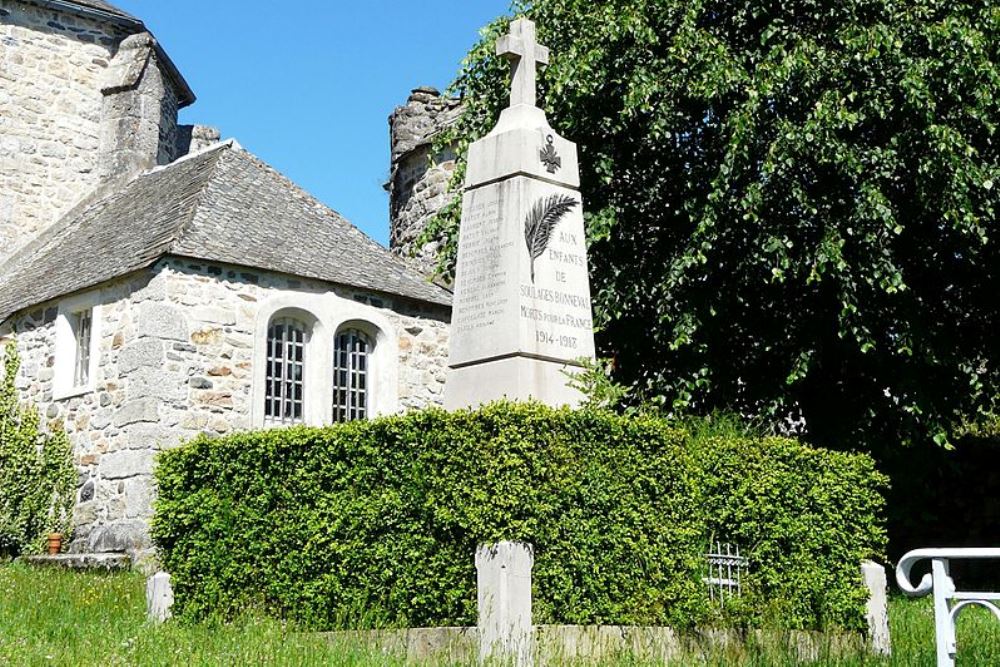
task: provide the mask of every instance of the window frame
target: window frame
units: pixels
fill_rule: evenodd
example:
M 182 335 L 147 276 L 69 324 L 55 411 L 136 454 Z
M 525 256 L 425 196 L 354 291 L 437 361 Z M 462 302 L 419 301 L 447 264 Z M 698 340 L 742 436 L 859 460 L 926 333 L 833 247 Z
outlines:
M 266 354 L 263 415 L 265 426 L 272 427 L 303 425 L 307 423 L 307 395 L 311 375 L 309 371 L 310 357 L 309 349 L 311 334 L 309 323 L 303 319 L 290 314 L 272 316 L 268 326 L 265 344 Z M 281 327 L 281 337 L 274 335 L 276 327 Z M 277 397 L 272 391 L 277 385 L 281 385 Z M 276 416 L 272 412 L 276 405 L 280 414 Z M 282 378 L 276 377 L 279 367 Z M 298 416 L 294 415 L 298 406 Z M 286 415 L 291 410 L 292 416 Z
M 92 373 L 91 368 L 93 332 L 93 320 L 94 312 L 91 308 L 81 310 L 71 314 L 71 326 L 73 330 L 75 349 L 74 369 L 72 387 L 85 387 L 91 384 Z
M 102 309 L 98 301 L 99 295 L 95 293 L 64 300 L 59 304 L 55 327 L 55 344 L 53 386 L 53 400 L 64 400 L 95 392 L 100 360 L 100 346 L 102 322 Z M 82 336 L 81 325 L 90 324 L 86 336 Z
M 368 418 L 397 413 L 400 406 L 399 383 L 403 364 L 408 360 L 401 357 L 397 329 L 401 325 L 378 308 L 331 292 L 312 293 L 282 289 L 258 301 L 253 332 L 252 380 L 250 391 L 251 401 L 248 428 L 271 428 L 265 421 L 265 408 L 267 361 L 267 337 L 269 325 L 274 318 L 289 315 L 299 318 L 311 325 L 307 354 L 309 360 L 305 373 L 310 379 L 305 386 L 305 425 L 320 426 L 333 424 L 333 401 L 334 333 L 346 328 L 357 328 L 370 337 L 375 351 L 369 358 L 368 399 Z
M 377 337 L 373 336 L 363 327 L 357 326 L 358 322 L 341 327 L 333 336 L 332 388 L 331 417 L 333 424 L 359 420 L 366 420 L 372 417 L 372 398 L 377 388 L 372 384 L 377 384 L 377 370 L 374 366 Z M 359 406 L 356 400 L 360 393 L 365 405 Z M 343 350 L 340 345 L 344 339 L 348 346 Z M 364 346 L 364 350 L 357 350 L 359 344 Z

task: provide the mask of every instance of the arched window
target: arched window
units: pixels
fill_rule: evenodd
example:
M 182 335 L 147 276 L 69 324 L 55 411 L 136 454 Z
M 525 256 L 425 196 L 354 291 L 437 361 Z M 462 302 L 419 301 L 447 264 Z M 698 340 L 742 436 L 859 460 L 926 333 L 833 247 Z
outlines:
M 372 339 L 359 329 L 349 328 L 340 330 L 335 337 L 334 348 L 333 419 L 335 423 L 367 418 L 369 413 L 370 381 L 371 377 L 370 360 L 373 349 Z
M 272 320 L 268 328 L 267 343 L 267 356 L 264 417 L 267 424 L 298 424 L 304 422 L 305 349 L 307 341 L 307 326 L 300 320 L 289 317 L 280 317 Z

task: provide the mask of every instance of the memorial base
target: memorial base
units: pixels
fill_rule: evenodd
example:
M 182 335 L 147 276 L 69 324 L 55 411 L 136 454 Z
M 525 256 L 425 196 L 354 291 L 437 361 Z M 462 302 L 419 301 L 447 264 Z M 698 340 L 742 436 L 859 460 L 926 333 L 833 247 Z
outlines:
M 585 398 L 578 390 L 568 386 L 566 373 L 576 373 L 582 370 L 579 366 L 569 365 L 562 362 L 548 361 L 519 356 L 514 356 L 498 360 L 484 362 L 449 370 L 445 392 L 445 408 L 451 410 L 475 407 L 504 398 L 516 401 L 536 400 L 548 405 L 578 407 Z

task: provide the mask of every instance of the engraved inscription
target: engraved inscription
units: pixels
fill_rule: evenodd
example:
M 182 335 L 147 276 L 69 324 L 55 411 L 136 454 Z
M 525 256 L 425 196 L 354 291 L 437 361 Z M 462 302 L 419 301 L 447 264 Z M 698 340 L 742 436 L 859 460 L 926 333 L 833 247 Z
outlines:
M 463 224 L 461 242 L 462 288 L 456 296 L 454 305 L 456 312 L 456 333 L 473 332 L 494 325 L 507 306 L 509 297 L 504 289 L 508 279 L 508 268 L 502 264 L 503 251 L 513 245 L 513 240 L 503 243 L 501 239 L 501 212 L 499 199 L 482 199 L 470 205 L 463 213 Z
M 538 199 L 526 217 L 524 225 L 525 241 L 530 260 L 530 269 L 532 284 L 535 280 L 535 261 L 544 254 L 550 243 L 556 227 L 559 223 L 579 202 L 572 198 L 564 195 L 554 194 L 548 197 Z
M 458 365 L 520 353 L 537 355 L 569 362 L 593 354 L 593 320 L 580 197 L 572 190 L 541 186 L 524 179 L 515 186 L 492 185 L 465 193 L 452 321 L 452 364 Z
M 546 285 L 520 284 L 520 317 L 533 331 L 534 341 L 539 351 L 544 354 L 569 360 L 590 352 L 586 343 L 592 339 L 593 326 L 592 306 L 587 287 L 587 264 L 584 246 L 578 234 L 571 231 L 562 230 L 552 234 L 544 253 L 545 257 L 555 265 L 552 275 L 555 280 Z

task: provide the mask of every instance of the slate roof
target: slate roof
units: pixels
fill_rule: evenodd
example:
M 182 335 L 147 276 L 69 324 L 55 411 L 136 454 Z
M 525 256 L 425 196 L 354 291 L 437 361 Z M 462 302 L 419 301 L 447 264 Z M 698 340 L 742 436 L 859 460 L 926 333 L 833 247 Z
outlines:
M 149 266 L 167 254 L 279 272 L 377 291 L 440 305 L 450 305 L 450 292 L 432 284 L 336 213 L 257 158 L 230 141 L 146 173 L 109 194 L 98 195 L 77 207 L 0 267 L 0 323 L 20 310 L 93 286 Z
M 102 0 L 66 0 L 71 4 L 102 11 L 123 18 L 138 21 L 135 17 L 109 3 Z

